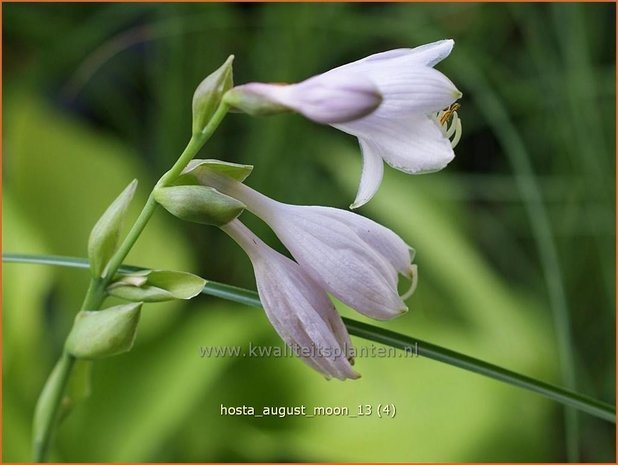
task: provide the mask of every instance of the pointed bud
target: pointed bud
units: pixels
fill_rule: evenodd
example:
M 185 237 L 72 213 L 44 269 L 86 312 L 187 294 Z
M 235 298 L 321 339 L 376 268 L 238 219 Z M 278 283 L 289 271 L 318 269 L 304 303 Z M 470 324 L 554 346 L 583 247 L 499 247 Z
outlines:
M 193 115 L 193 133 L 196 134 L 200 133 L 208 123 L 219 105 L 223 96 L 233 85 L 233 77 L 232 64 L 234 56 L 230 55 L 223 65 L 203 80 L 198 86 L 194 94 L 192 103 Z
M 157 188 L 154 192 L 155 200 L 173 215 L 184 220 L 204 224 L 219 226 L 225 225 L 240 215 L 244 209 L 244 204 L 210 187 L 189 185 Z
M 190 273 L 173 271 L 155 270 L 145 270 L 125 275 L 120 277 L 110 285 L 107 289 L 108 294 L 127 300 L 138 302 L 160 302 L 178 299 L 190 299 L 201 293 L 207 281 Z
M 140 315 L 142 302 L 111 307 L 100 311 L 81 311 L 77 315 L 72 329 L 67 339 L 65 347 L 68 352 L 76 358 L 89 359 L 103 358 L 127 352 L 132 348 Z
M 93 228 L 90 235 L 88 245 L 88 254 L 90 262 L 90 268 L 93 276 L 98 277 L 102 276 L 105 272 L 105 268 L 113 255 L 116 251 L 119 243 L 121 227 L 129 205 L 134 195 L 137 185 L 137 180 L 133 180 L 123 192 L 117 197 L 100 218 Z

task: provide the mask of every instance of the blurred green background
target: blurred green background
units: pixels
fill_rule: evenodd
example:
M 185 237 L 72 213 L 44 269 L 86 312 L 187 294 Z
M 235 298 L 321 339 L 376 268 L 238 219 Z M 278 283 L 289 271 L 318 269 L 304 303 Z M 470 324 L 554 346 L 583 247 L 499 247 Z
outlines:
M 615 403 L 615 4 L 4 4 L 3 9 L 3 251 L 85 256 L 88 231 L 113 197 L 134 177 L 139 178 L 138 203 L 142 203 L 156 180 L 181 152 L 190 135 L 192 92 L 202 78 L 235 53 L 235 81 L 297 81 L 335 66 L 386 49 L 414 46 L 451 36 L 457 43 L 452 55 L 438 66 L 462 91 L 464 135 L 454 161 L 439 174 L 411 177 L 387 168 L 381 191 L 361 212 L 395 230 L 416 249 L 421 279 L 406 316 L 382 325 L 553 383 L 566 384 L 559 364 L 559 340 L 573 355 L 572 371 L 578 391 Z M 281 344 L 261 311 L 204 296 L 189 303 L 153 304 L 145 307 L 135 348 L 128 354 L 96 363 L 92 394 L 62 425 L 51 459 L 61 461 L 512 461 L 615 461 L 615 426 L 585 415 L 578 415 L 578 434 L 567 441 L 562 408 L 548 399 L 426 359 L 359 359 L 356 366 L 364 378 L 353 382 L 327 382 L 296 359 L 199 358 L 201 345 Z M 58 355 L 85 290 L 88 272 L 33 265 L 6 264 L 3 268 L 3 461 L 29 461 L 31 418 L 37 396 Z M 233 113 L 200 155 L 256 165 L 248 184 L 284 202 L 348 207 L 355 195 L 361 161 L 355 138 L 294 115 L 257 119 Z M 255 289 L 250 263 L 237 246 L 217 229 L 182 223 L 159 210 L 127 261 L 131 264 L 190 271 L 211 279 Z M 395 419 L 221 417 L 220 406 L 348 406 L 391 403 L 398 409 Z M 246 213 L 242 217 L 265 241 L 283 250 L 265 225 Z M 342 307 L 345 315 L 367 320 Z

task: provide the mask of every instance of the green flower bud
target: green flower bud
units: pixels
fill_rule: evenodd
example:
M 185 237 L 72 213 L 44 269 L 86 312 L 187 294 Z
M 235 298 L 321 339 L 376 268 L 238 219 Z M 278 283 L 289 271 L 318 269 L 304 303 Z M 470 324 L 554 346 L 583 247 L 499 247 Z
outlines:
M 90 262 L 90 268 L 93 276 L 98 277 L 104 275 L 106 266 L 118 247 L 120 238 L 121 227 L 129 205 L 134 195 L 137 185 L 137 180 L 133 180 L 124 190 L 112 203 L 96 223 L 91 232 L 88 243 L 88 254 Z
M 82 311 L 77 314 L 73 327 L 66 341 L 65 348 L 74 357 L 82 359 L 99 359 L 127 352 L 132 348 L 140 315 L 142 302 L 111 307 L 100 311 Z
M 154 199 L 173 215 L 184 220 L 204 224 L 220 226 L 225 225 L 240 215 L 246 206 L 237 200 L 222 193 L 211 187 L 191 185 L 158 188 L 154 192 Z
M 107 288 L 107 292 L 111 295 L 132 301 L 155 302 L 167 301 L 177 299 L 190 299 L 201 293 L 207 281 L 190 273 L 183 272 L 156 270 L 145 270 L 121 276 Z
M 192 129 L 194 134 L 201 133 L 215 112 L 220 103 L 223 96 L 227 91 L 233 87 L 233 82 L 232 63 L 235 56 L 231 55 L 222 66 L 203 80 L 198 86 L 194 94 L 192 103 L 193 115 L 193 125 Z

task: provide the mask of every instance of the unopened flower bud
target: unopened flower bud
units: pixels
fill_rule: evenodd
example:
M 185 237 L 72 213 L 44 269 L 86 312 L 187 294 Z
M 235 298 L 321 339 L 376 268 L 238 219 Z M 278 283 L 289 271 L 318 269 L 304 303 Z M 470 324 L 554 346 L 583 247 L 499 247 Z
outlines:
M 244 209 L 244 204 L 233 198 L 221 193 L 215 189 L 210 187 L 190 185 L 182 185 L 155 189 L 154 196 L 156 201 L 172 214 L 182 220 L 211 225 L 221 226 L 226 224 L 240 215 Z
M 232 63 L 235 56 L 231 55 L 222 66 L 203 80 L 198 86 L 194 94 L 192 106 L 193 112 L 193 133 L 196 134 L 200 133 L 208 123 L 220 103 L 223 96 L 233 85 L 233 80 Z
M 102 276 L 106 271 L 105 269 L 109 261 L 118 248 L 121 228 L 130 203 L 134 196 L 137 185 L 137 180 L 133 180 L 117 198 L 112 203 L 96 223 L 91 232 L 88 243 L 88 253 L 90 264 L 91 273 L 96 277 Z
M 111 307 L 100 311 L 82 311 L 77 314 L 72 330 L 67 339 L 65 347 L 68 352 L 76 358 L 89 359 L 99 359 L 127 352 L 132 348 L 140 315 L 142 302 Z

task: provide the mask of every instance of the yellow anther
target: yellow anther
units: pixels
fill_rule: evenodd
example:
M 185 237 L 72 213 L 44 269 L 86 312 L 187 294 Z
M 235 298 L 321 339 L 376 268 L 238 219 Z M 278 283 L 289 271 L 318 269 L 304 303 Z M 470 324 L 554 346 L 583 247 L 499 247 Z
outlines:
M 444 110 L 440 112 L 439 121 L 441 125 L 443 125 L 447 123 L 451 118 L 454 112 L 458 110 L 461 106 L 459 103 L 454 103 Z

